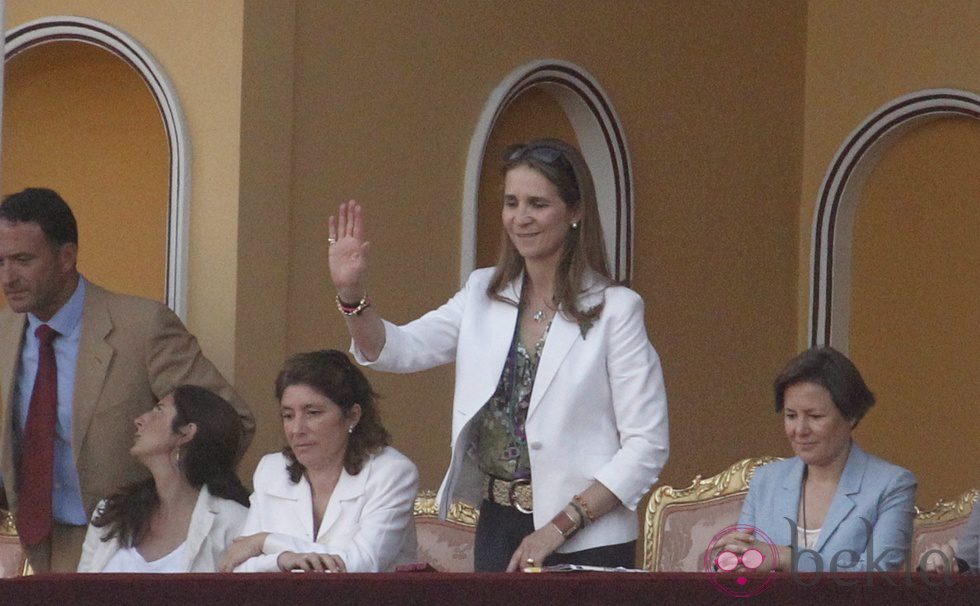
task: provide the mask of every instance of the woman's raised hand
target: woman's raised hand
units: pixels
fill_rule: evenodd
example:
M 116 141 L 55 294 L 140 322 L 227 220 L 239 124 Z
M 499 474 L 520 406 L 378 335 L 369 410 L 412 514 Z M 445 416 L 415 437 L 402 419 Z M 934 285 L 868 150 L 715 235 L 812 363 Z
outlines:
M 351 200 L 341 204 L 336 217 L 330 216 L 328 221 L 329 233 L 329 264 L 331 277 L 339 298 L 338 307 L 343 314 L 354 344 L 364 358 L 370 361 L 377 360 L 385 343 L 385 328 L 381 317 L 370 308 L 370 303 L 367 299 L 366 282 L 367 258 L 370 244 L 364 240 L 364 210 L 356 201 Z M 350 312 L 344 308 L 356 308 Z
M 342 301 L 355 304 L 366 294 L 364 285 L 367 266 L 367 255 L 371 243 L 364 241 L 364 210 L 354 199 L 341 204 L 337 216 L 330 216 L 328 220 L 329 238 L 329 264 L 332 281 Z

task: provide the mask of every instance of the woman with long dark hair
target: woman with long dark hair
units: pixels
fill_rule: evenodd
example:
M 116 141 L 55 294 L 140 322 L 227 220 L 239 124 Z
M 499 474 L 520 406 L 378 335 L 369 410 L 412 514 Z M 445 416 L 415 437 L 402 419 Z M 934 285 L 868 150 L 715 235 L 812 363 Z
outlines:
M 496 267 L 474 270 L 462 290 L 443 306 L 402 327 L 382 320 L 366 293 L 367 245 L 363 207 L 351 200 L 329 222 L 331 276 L 337 292 L 336 302 L 353 339 L 352 350 L 359 362 L 380 370 L 409 373 L 454 362 L 456 375 L 452 430 L 452 460 L 438 496 L 442 516 L 455 498 L 480 506 L 475 549 L 476 571 L 500 571 L 560 563 L 633 567 L 639 526 L 635 508 L 662 471 L 668 452 L 666 399 L 659 357 L 646 336 L 643 301 L 637 293 L 613 281 L 608 270 L 595 189 L 586 162 L 576 148 L 553 138 L 510 147 L 504 156 L 500 251 Z
M 244 432 L 236 410 L 221 397 L 202 387 L 183 384 L 135 421 L 136 431 L 131 453 L 150 473 L 150 478 L 125 487 L 99 504 L 88 529 L 78 572 L 215 572 L 220 555 L 239 533 L 247 515 L 248 493 L 235 473 L 235 460 Z

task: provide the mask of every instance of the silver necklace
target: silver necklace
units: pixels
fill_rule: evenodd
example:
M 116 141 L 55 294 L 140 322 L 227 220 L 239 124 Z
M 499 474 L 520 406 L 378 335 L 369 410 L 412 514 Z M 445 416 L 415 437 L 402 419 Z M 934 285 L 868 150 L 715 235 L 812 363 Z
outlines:
M 803 528 L 804 548 L 808 548 L 807 520 L 806 519 L 806 487 L 808 472 L 808 468 L 805 467 L 801 492 L 802 510 Z

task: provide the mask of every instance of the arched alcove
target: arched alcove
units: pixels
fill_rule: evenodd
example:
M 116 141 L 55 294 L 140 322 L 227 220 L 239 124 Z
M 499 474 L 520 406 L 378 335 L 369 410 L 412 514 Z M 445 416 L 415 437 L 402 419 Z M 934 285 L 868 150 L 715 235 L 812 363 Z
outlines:
M 189 181 L 190 151 L 186 125 L 176 92 L 161 66 L 140 44 L 127 34 L 105 23 L 81 17 L 69 16 L 53 16 L 29 22 L 6 32 L 4 54 L 5 62 L 26 51 L 44 45 L 59 42 L 76 42 L 96 46 L 113 54 L 131 67 L 145 83 L 159 110 L 169 149 L 169 168 L 165 301 L 180 317 L 186 317 L 187 245 L 189 234 Z
M 830 345 L 847 352 L 849 331 L 852 239 L 855 211 L 861 190 L 870 172 L 889 145 L 911 129 L 942 117 L 959 116 L 980 119 L 980 96 L 971 92 L 952 89 L 928 89 L 903 96 L 880 107 L 849 135 L 836 154 L 821 185 L 814 216 L 812 239 L 809 334 L 809 345 Z
M 477 231 L 477 208 L 481 173 L 488 140 L 498 118 L 512 101 L 528 90 L 537 89 L 552 95 L 564 110 L 594 176 L 612 272 L 615 278 L 628 283 L 631 277 L 632 265 L 632 220 L 633 198 L 631 163 L 622 127 L 608 97 L 593 77 L 574 64 L 555 60 L 540 60 L 525 65 L 511 72 L 491 93 L 475 129 L 468 154 L 464 185 L 462 222 L 460 278 L 463 282 L 475 266 Z

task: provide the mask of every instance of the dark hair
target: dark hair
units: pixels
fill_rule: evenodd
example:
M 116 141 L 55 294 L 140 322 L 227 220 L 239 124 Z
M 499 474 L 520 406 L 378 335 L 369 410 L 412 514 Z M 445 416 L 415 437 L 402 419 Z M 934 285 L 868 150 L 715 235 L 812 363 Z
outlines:
M 235 473 L 235 459 L 244 433 L 240 417 L 233 407 L 221 397 L 205 388 L 192 385 L 181 385 L 172 392 L 176 413 L 171 428 L 175 432 L 190 423 L 196 424 L 196 432 L 192 439 L 180 447 L 178 465 L 188 482 L 197 489 L 206 484 L 211 495 L 235 501 L 247 507 L 249 494 Z M 153 478 L 129 484 L 107 499 L 104 507 L 92 524 L 97 527 L 109 526 L 110 530 L 102 540 L 107 541 L 117 536 L 121 544 L 130 547 L 139 544 L 149 530 L 149 523 L 160 502 Z
M 78 244 L 78 232 L 76 220 L 69 206 L 55 191 L 45 188 L 27 188 L 20 192 L 5 196 L 0 206 L 0 218 L 13 223 L 32 222 L 39 225 L 49 242 L 58 246 L 69 243 Z
M 830 347 L 815 347 L 804 351 L 790 361 L 774 382 L 775 402 L 776 412 L 783 412 L 785 391 L 790 387 L 800 383 L 813 383 L 824 387 L 830 394 L 833 402 L 844 418 L 857 424 L 875 403 L 875 397 L 866 384 L 856 367 L 847 356 Z
M 275 397 L 281 400 L 286 388 L 296 385 L 305 385 L 325 396 L 340 407 L 346 417 L 356 403 L 360 405 L 361 417 L 349 438 L 344 458 L 344 468 L 351 475 L 358 474 L 369 454 L 374 453 L 390 443 L 391 437 L 382 424 L 376 402 L 378 394 L 374 392 L 364 374 L 353 364 L 345 353 L 335 350 L 323 350 L 293 355 L 285 363 L 275 380 Z M 282 451 L 290 462 L 288 469 L 291 482 L 298 483 L 306 470 L 296 457 L 287 445 Z
M 556 187 L 563 202 L 571 209 L 581 210 L 578 228 L 569 230 L 556 271 L 554 299 L 559 304 L 562 313 L 578 322 L 593 321 L 601 314 L 602 305 L 586 310 L 578 309 L 578 298 L 582 291 L 585 273 L 590 269 L 604 279 L 606 286 L 613 283 L 609 270 L 594 184 L 587 164 L 579 151 L 569 144 L 557 139 L 538 139 L 529 143 L 510 146 L 505 153 L 502 171 L 504 175 L 516 167 L 525 166 L 537 171 Z M 497 263 L 486 292 L 490 298 L 518 305 L 499 294 L 506 284 L 517 278 L 524 269 L 524 261 L 514 246 L 505 230 L 502 230 Z

